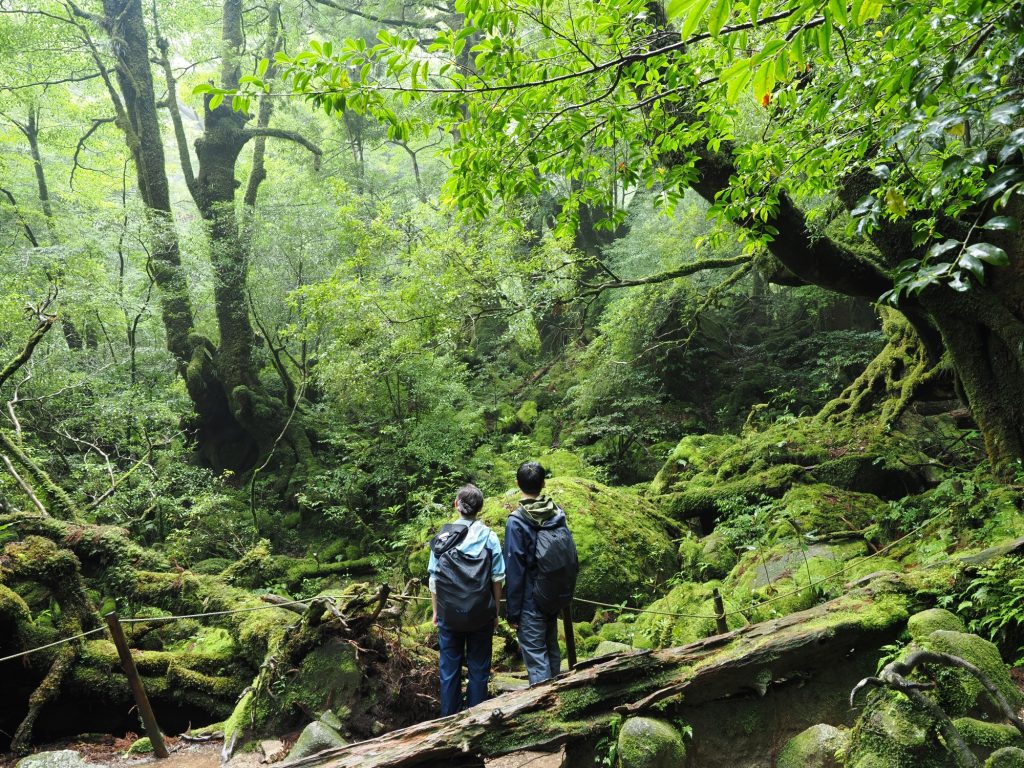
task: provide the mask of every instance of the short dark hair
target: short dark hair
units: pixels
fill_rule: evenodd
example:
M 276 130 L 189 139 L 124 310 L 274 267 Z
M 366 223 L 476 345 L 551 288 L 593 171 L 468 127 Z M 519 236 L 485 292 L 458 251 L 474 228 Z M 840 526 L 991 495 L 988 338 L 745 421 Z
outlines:
M 516 478 L 517 484 L 521 490 L 525 493 L 535 494 L 540 492 L 544 487 L 547 472 L 538 462 L 532 461 L 522 463 L 518 468 Z
M 475 517 L 482 508 L 484 501 L 484 497 L 479 488 L 469 483 L 458 490 L 456 498 L 460 514 L 466 517 Z

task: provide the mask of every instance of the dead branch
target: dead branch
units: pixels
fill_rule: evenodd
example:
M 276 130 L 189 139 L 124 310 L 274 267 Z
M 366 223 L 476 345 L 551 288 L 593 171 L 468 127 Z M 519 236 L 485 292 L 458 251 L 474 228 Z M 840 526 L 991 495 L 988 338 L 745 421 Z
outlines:
M 35 494 L 31 488 L 18 473 L 9 458 L 4 454 L 0 454 L 0 458 L 8 471 L 21 489 L 29 498 L 39 511 L 42 516 L 50 517 L 45 507 Z

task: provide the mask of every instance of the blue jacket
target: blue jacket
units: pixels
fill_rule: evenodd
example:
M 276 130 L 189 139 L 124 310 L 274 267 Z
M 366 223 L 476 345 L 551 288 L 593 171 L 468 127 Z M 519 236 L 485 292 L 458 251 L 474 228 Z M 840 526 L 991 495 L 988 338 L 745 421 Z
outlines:
M 504 544 L 504 556 L 506 572 L 505 594 L 506 600 L 506 619 L 512 623 L 519 623 L 524 608 L 533 609 L 533 574 L 537 571 L 534 556 L 536 545 L 536 529 L 517 512 L 509 516 L 506 525 Z M 560 509 L 554 516 L 542 524 L 542 528 L 553 528 L 565 522 L 565 514 Z

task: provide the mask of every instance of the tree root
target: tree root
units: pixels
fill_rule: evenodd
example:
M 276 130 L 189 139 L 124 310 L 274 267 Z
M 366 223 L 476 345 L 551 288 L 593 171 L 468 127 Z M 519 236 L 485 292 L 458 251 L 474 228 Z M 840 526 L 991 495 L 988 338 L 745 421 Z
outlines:
M 858 377 L 839 395 L 824 406 L 817 416 L 819 420 L 843 420 L 866 412 L 876 405 L 880 405 L 881 420 L 884 426 L 890 427 L 898 421 L 923 388 L 952 371 L 951 362 L 945 355 L 937 363 L 933 361 L 913 326 L 904 316 L 894 309 L 881 306 L 880 311 L 887 344 Z
M 31 737 L 33 728 L 42 709 L 60 693 L 61 686 L 68 674 L 79 657 L 80 647 L 77 641 L 66 644 L 60 648 L 47 674 L 29 698 L 29 706 L 28 711 L 17 728 L 11 743 L 11 751 L 20 755 L 28 754 L 31 750 Z M 78 634 L 82 627 L 75 621 L 65 623 L 62 629 L 62 633 Z
M 885 666 L 877 676 L 863 679 L 855 686 L 850 695 L 851 708 L 859 692 L 870 686 L 891 689 L 902 694 L 931 717 L 936 723 L 948 748 L 952 751 L 959 768 L 980 768 L 981 763 L 969 748 L 950 718 L 935 701 L 924 695 L 921 691 L 934 689 L 935 682 L 917 682 L 909 680 L 908 676 L 923 665 L 939 665 L 963 670 L 975 677 L 1006 719 L 1024 736 L 1024 723 L 995 684 L 978 667 L 959 657 L 939 652 L 921 650 L 910 653 L 905 659 L 891 662 Z

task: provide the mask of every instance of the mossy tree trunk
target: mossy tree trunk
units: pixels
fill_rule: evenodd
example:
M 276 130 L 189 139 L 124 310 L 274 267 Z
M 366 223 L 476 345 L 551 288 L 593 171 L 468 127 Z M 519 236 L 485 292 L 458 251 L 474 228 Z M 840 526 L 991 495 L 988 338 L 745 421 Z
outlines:
M 140 0 L 104 0 L 100 24 L 117 44 L 112 48 L 117 60 L 116 83 L 107 79 L 110 96 L 136 165 L 139 191 L 151 220 L 152 272 L 159 289 L 167 344 L 186 383 L 196 414 L 196 436 L 202 458 L 215 469 L 250 470 L 270 450 L 280 435 L 291 450 L 293 464 L 309 459 L 309 442 L 301 428 L 290 421 L 287 407 L 262 387 L 254 354 L 256 339 L 249 317 L 247 299 L 247 247 L 240 235 L 235 209 L 235 163 L 246 142 L 258 136 L 274 136 L 298 141 L 319 157 L 319 149 L 299 135 L 266 127 L 246 128 L 247 116 L 225 104 L 211 110 L 209 97 L 206 102 L 204 134 L 196 143 L 200 171 L 193 177 L 189 152 L 174 102 L 171 112 L 186 182 L 208 226 L 215 280 L 214 293 L 219 339 L 216 344 L 195 331 L 188 280 L 181 262 L 179 242 L 175 228 L 149 54 L 149 37 Z M 225 0 L 223 6 L 224 86 L 238 86 L 243 35 L 240 0 Z M 175 83 L 170 73 L 167 42 L 156 33 L 170 100 L 176 99 Z
M 937 362 L 944 349 L 958 382 L 960 395 L 977 420 L 994 473 L 1010 478 L 1024 460 L 1024 246 L 1024 239 L 1019 233 L 986 233 L 985 240 L 1001 246 L 1011 258 L 1009 266 L 990 269 L 986 286 L 974 285 L 961 294 L 945 285 L 934 285 L 914 297 L 903 297 L 898 308 L 916 328 L 932 362 Z M 785 276 L 843 294 L 875 300 L 892 287 L 895 267 L 908 258 L 925 259 L 924 247 L 912 244 L 913 221 L 883 222 L 871 237 L 879 253 L 872 258 L 828 237 L 813 234 L 801 209 L 785 191 L 780 189 L 774 212 L 764 224 L 778 231 L 767 247 L 773 258 L 784 267 Z M 710 203 L 729 188 L 736 171 L 732 145 L 724 141 L 713 150 L 706 142 L 662 158 L 666 165 L 691 165 L 694 153 L 698 160 L 692 188 Z M 866 172 L 855 173 L 842 180 L 838 192 L 841 202 L 850 212 L 878 183 Z M 940 230 L 966 239 L 973 230 L 971 224 L 987 212 L 979 208 L 963 212 L 960 218 L 940 221 Z M 656 42 L 658 46 L 680 41 L 679 33 L 668 25 L 663 4 L 654 0 L 648 6 L 652 18 L 660 21 Z M 696 119 L 693 105 L 684 101 L 673 107 L 677 125 L 684 126 Z M 1024 208 L 1018 201 L 1006 212 L 1020 224 Z M 754 221 L 736 220 L 737 226 L 752 226 Z

